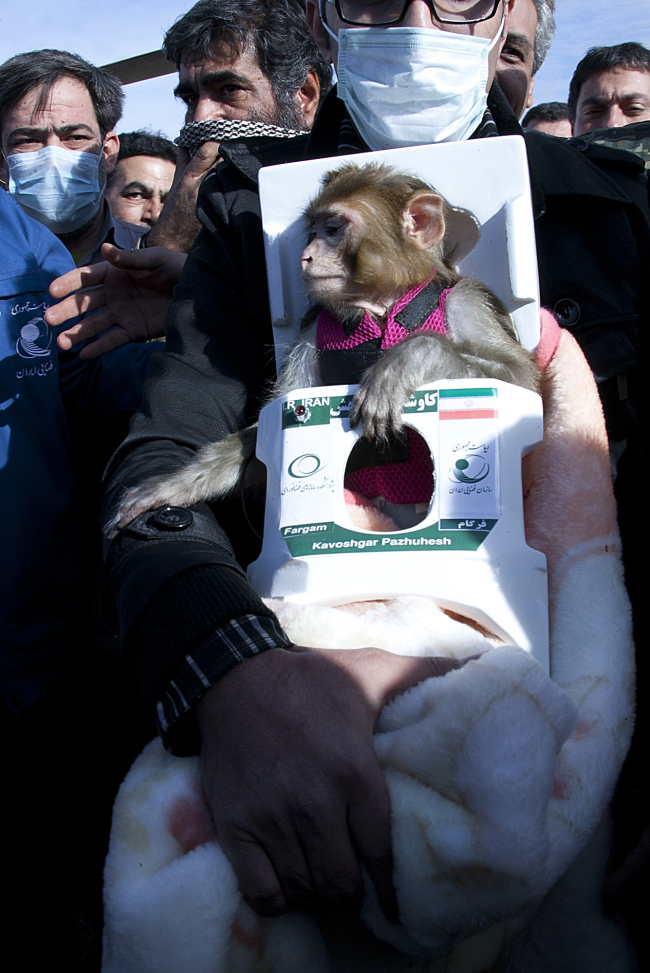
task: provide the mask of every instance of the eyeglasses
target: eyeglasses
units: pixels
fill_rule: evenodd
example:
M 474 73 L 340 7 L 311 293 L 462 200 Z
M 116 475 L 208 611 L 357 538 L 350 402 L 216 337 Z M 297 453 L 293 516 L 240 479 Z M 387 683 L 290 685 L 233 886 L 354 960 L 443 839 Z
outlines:
M 326 2 L 334 5 L 341 21 L 355 26 L 379 27 L 401 23 L 412 0 L 320 0 L 320 13 L 324 20 Z M 434 19 L 443 24 L 470 24 L 488 20 L 494 16 L 502 0 L 426 0 Z

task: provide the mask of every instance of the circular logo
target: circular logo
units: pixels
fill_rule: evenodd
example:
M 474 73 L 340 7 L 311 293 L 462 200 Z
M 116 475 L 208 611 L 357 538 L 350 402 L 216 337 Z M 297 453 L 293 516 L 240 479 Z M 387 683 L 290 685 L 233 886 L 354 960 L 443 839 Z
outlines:
M 320 458 L 314 454 L 303 454 L 292 461 L 288 468 L 289 475 L 295 478 L 303 478 L 312 476 L 322 468 Z
M 16 351 L 22 358 L 31 358 L 49 356 L 52 337 L 52 329 L 47 325 L 42 317 L 30 319 L 21 329 L 16 344 Z
M 476 483 L 484 479 L 489 474 L 490 468 L 489 464 L 482 456 L 470 455 L 457 460 L 451 470 L 451 477 L 459 482 L 467 484 Z
M 300 405 L 295 406 L 293 411 L 295 417 L 297 421 L 304 424 L 304 423 L 308 422 L 311 417 L 311 412 L 309 408 L 303 404 L 298 404 Z

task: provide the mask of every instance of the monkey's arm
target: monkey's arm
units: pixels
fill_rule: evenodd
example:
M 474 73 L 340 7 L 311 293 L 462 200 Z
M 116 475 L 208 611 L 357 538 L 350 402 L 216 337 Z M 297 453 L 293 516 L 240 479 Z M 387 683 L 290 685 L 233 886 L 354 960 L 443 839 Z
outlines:
M 496 378 L 537 391 L 539 387 L 539 372 L 531 354 L 517 342 L 510 317 L 500 301 L 483 285 L 473 279 L 463 279 L 448 295 L 445 307 L 445 318 L 448 334 L 443 336 L 428 332 L 413 335 L 391 349 L 364 374 L 355 398 L 351 419 L 352 426 L 362 425 L 364 435 L 370 439 L 385 438 L 390 431 L 399 432 L 402 427 L 402 408 L 414 390 L 425 383 L 439 379 L 482 378 Z
M 461 353 L 465 355 L 470 368 L 474 359 L 477 369 L 485 370 L 469 377 L 483 377 L 498 378 L 536 392 L 540 391 L 540 373 L 533 354 L 520 344 L 511 318 L 506 308 L 493 292 L 478 280 L 466 277 L 456 285 L 448 296 L 445 306 L 445 321 L 449 337 Z
M 113 515 L 103 528 L 106 536 L 111 539 L 138 516 L 166 505 L 189 507 L 197 503 L 221 499 L 240 487 L 245 464 L 255 453 L 257 428 L 256 424 L 216 442 L 204 446 L 193 459 L 173 473 L 150 478 L 126 491 Z M 287 353 L 280 376 L 273 385 L 267 397 L 268 402 L 294 389 L 312 387 L 322 383 L 316 346 L 316 322 L 302 330 Z
M 280 375 L 272 387 L 265 401 L 269 402 L 277 397 L 297 389 L 316 387 L 323 384 L 316 341 L 317 319 L 307 326 L 303 326 L 301 330 L 287 352 Z
M 114 514 L 104 526 L 104 533 L 110 539 L 140 515 L 167 505 L 183 507 L 189 507 L 201 502 L 218 500 L 233 492 L 240 485 L 246 462 L 254 453 L 257 435 L 257 423 L 224 439 L 201 448 L 195 458 L 172 474 L 148 478 L 142 483 L 127 490 Z

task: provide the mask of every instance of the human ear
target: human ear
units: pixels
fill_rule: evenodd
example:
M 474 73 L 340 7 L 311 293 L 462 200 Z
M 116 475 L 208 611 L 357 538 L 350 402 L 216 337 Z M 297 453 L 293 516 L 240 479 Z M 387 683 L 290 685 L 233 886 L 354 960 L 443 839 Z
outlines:
M 320 83 L 315 71 L 309 71 L 300 89 L 296 92 L 295 97 L 299 111 L 306 129 L 311 129 L 319 105 L 320 95 Z
M 534 100 L 534 92 L 535 78 L 531 77 L 528 89 L 527 97 L 524 109 L 525 110 L 529 109 L 532 105 Z
M 106 165 L 106 171 L 110 174 L 114 169 L 117 163 L 119 148 L 119 139 L 115 131 L 110 131 L 105 135 L 102 152 Z
M 445 232 L 442 198 L 433 192 L 422 191 L 413 195 L 406 204 L 403 213 L 403 223 L 405 235 L 419 248 L 423 250 L 429 250 L 442 240 Z

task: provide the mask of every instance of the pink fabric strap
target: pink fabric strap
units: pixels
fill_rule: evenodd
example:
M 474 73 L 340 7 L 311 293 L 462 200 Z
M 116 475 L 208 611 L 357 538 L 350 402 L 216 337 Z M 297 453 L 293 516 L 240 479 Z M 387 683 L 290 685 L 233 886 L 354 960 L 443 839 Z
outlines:
M 429 284 L 430 280 L 412 288 L 398 299 L 387 315 L 386 327 L 383 331 L 367 311 L 362 321 L 348 338 L 343 327 L 336 317 L 329 311 L 324 309 L 319 316 L 317 330 L 317 345 L 320 350 L 344 350 L 349 349 L 372 339 L 381 338 L 381 349 L 385 350 L 392 347 L 408 337 L 409 333 L 404 327 L 395 321 L 395 316 Z M 428 331 L 443 335 L 447 334 L 444 319 L 444 310 L 446 298 L 451 288 L 441 291 L 438 306 L 415 332 Z
M 554 315 L 547 309 L 541 307 L 540 314 L 540 341 L 535 354 L 537 364 L 542 371 L 546 369 L 553 357 L 558 347 L 561 338 L 562 330 Z

